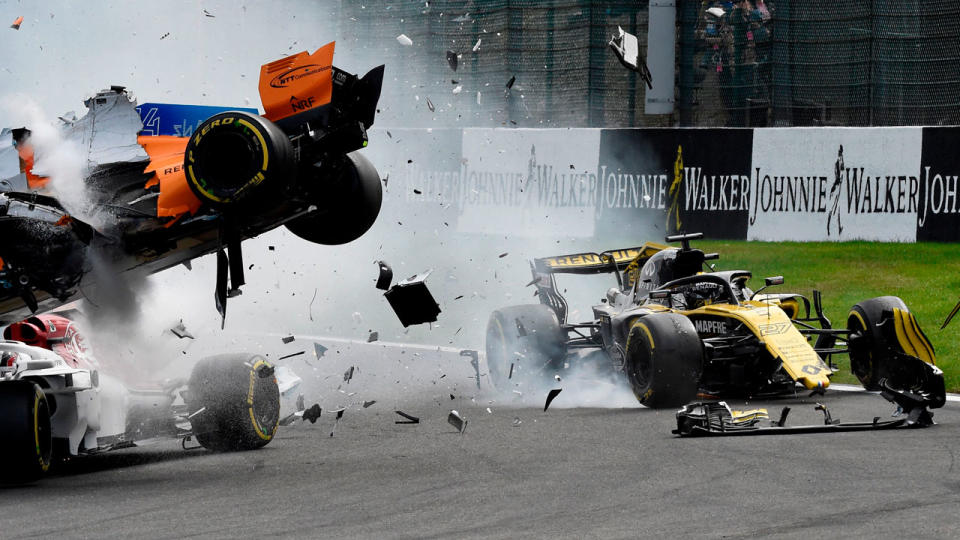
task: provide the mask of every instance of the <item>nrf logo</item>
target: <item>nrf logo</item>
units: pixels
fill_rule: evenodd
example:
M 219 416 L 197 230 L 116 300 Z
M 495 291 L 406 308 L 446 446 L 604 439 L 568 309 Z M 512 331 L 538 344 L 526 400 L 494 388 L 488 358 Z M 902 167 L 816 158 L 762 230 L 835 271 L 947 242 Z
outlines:
M 296 112 L 304 111 L 313 107 L 315 103 L 315 98 L 311 96 L 311 97 L 304 99 L 297 98 L 296 96 L 291 96 L 290 101 L 291 106 L 293 111 Z

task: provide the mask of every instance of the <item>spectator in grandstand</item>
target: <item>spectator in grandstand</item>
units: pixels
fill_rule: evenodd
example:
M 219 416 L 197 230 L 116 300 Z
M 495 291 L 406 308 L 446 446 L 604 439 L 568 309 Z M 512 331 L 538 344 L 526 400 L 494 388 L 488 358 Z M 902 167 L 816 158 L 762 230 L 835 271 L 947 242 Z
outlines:
M 755 54 L 753 36 L 750 25 L 750 15 L 753 10 L 749 0 L 738 0 L 729 16 L 733 35 L 733 76 L 731 92 L 732 96 L 731 125 L 736 126 L 744 126 L 747 103 L 747 98 L 751 96 L 754 82 Z

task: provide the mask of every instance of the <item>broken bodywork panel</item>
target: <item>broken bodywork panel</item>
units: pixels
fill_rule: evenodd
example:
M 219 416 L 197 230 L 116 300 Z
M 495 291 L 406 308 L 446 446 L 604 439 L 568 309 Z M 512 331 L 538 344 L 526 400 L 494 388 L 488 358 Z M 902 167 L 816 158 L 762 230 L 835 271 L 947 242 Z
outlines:
M 216 295 L 221 313 L 225 313 L 226 298 L 244 283 L 240 242 L 286 223 L 293 233 L 315 243 L 338 244 L 357 238 L 371 226 L 380 209 L 381 187 L 376 169 L 357 151 L 367 145 L 366 131 L 373 123 L 383 75 L 383 65 L 361 78 L 332 67 L 333 42 L 311 55 L 305 51 L 262 67 L 260 88 L 266 114 L 260 117 L 254 109 L 146 104 L 138 108 L 132 94 L 117 85 L 86 99 L 87 114 L 78 119 L 71 112 L 61 117 L 60 144 L 73 145 L 83 157 L 76 185 L 56 185 L 69 179 L 56 177 L 42 151 L 34 158 L 29 128 L 0 131 L 0 323 L 9 322 L 78 298 L 82 287 L 95 286 L 94 266 L 118 273 L 130 271 L 153 273 L 213 252 L 220 252 Z M 167 112 L 172 110 L 178 119 L 171 130 Z

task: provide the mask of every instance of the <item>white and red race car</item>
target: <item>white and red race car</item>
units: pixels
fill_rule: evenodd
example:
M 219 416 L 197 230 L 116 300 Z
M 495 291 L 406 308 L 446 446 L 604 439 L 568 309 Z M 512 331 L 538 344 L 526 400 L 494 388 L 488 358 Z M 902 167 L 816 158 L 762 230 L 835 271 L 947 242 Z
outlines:
M 257 354 L 224 354 L 201 359 L 194 367 L 189 379 L 156 384 L 149 388 L 135 387 L 94 359 L 74 321 L 58 315 L 43 314 L 7 326 L 0 341 L 0 430 L 4 441 L 0 448 L 0 462 L 5 464 L 0 482 L 35 481 L 47 471 L 54 457 L 76 456 L 129 447 L 157 438 L 194 438 L 205 448 L 220 451 L 259 449 L 273 439 L 279 423 L 282 394 L 289 397 L 301 380 L 287 368 L 276 368 Z

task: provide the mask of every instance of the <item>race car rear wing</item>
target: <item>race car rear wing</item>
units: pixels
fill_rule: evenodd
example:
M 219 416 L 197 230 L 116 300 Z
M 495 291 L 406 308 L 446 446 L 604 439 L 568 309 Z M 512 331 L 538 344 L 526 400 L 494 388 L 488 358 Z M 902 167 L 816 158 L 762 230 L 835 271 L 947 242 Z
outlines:
M 645 259 L 660 251 L 670 247 L 659 243 L 647 242 L 643 246 L 605 251 L 601 253 L 585 253 L 539 258 L 533 259 L 533 265 L 536 272 L 546 274 L 557 274 L 561 273 L 574 274 L 593 274 L 619 272 L 624 270 L 632 262 L 638 258 Z

